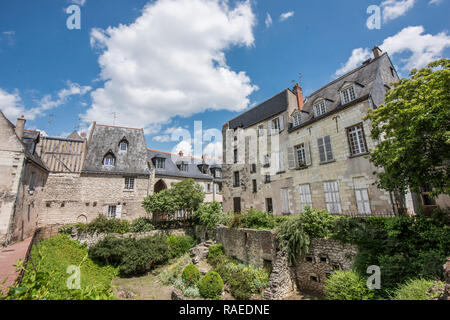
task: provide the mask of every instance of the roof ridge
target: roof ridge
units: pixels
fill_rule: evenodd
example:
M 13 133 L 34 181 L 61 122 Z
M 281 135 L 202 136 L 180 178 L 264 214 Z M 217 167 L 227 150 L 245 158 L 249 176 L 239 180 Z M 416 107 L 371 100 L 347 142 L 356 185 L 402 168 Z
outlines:
M 159 150 L 150 148 L 147 147 L 147 150 L 158 152 L 164 153 L 167 154 L 174 155 L 180 157 L 179 154 L 174 153 L 166 151 Z M 197 159 L 199 160 L 203 160 L 204 159 L 195 156 L 189 155 L 184 155 L 181 157 Z M 210 157 L 206 155 L 206 158 L 212 160 L 222 160 L 219 158 L 220 159 Z
M 118 128 L 128 129 L 137 130 L 143 130 L 143 128 L 138 128 L 130 127 L 122 126 L 108 125 L 100 124 L 96 123 L 96 126 L 101 126 L 105 127 Z
M 371 58 L 369 62 L 365 64 L 364 63 L 359 66 L 356 68 L 348 72 L 336 79 L 326 84 L 320 88 L 316 90 L 307 96 L 309 97 L 313 96 L 313 95 L 327 87 L 337 82 L 359 70 L 369 65 L 378 60 L 385 55 L 387 55 L 387 52 L 384 52 L 383 54 L 376 58 Z

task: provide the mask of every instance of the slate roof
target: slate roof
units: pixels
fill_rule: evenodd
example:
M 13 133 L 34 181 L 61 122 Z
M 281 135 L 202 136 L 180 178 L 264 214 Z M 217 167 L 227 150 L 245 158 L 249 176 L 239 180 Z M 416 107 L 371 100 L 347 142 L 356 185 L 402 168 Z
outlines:
M 40 133 L 39 131 L 29 130 L 24 130 L 22 141 L 25 145 L 28 151 L 32 154 L 34 154 L 36 146 L 39 142 L 40 137 Z
M 394 68 L 387 54 L 386 52 L 376 59 L 370 59 L 358 67 L 309 95 L 305 101 L 303 106 L 302 121 L 300 125 L 293 129 L 299 128 L 326 116 L 330 113 L 341 109 L 353 104 L 356 101 L 365 100 L 370 96 L 373 102 L 377 105 L 384 103 L 384 97 L 386 90 L 385 85 L 398 80 L 397 73 L 393 78 L 390 67 Z M 351 82 L 356 84 L 357 90 L 357 99 L 345 105 L 341 104 L 340 90 L 347 82 Z M 319 98 L 327 99 L 327 113 L 316 118 L 314 118 L 313 106 Z
M 151 160 L 154 166 L 155 162 L 155 158 L 165 158 L 165 169 L 155 168 L 155 173 L 156 175 L 176 177 L 183 178 L 188 178 L 208 180 L 213 180 L 211 175 L 202 173 L 198 167 L 202 163 L 201 159 L 196 161 L 193 157 L 181 157 L 175 154 L 167 152 L 152 149 L 148 149 L 148 158 L 150 162 Z M 182 171 L 178 168 L 177 163 L 181 162 L 182 161 L 188 164 L 188 171 Z
M 288 89 L 286 89 L 269 99 L 258 105 L 229 121 L 229 128 L 234 129 L 239 127 L 246 128 L 263 121 L 276 115 L 287 110 L 288 106 L 288 95 L 295 95 Z
M 99 125 L 94 122 L 89 139 L 86 155 L 82 171 L 84 173 L 97 173 L 120 174 L 133 174 L 146 175 L 150 174 L 147 161 L 146 143 L 143 129 L 113 126 Z M 108 152 L 112 152 L 116 160 L 114 166 L 104 166 L 103 161 L 104 157 Z M 119 151 L 119 144 L 124 137 L 128 143 L 128 151 Z

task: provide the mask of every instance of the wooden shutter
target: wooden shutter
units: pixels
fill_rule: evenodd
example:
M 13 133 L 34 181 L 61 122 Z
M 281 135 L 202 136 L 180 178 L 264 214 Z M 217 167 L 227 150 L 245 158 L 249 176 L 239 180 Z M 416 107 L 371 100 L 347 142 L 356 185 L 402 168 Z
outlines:
M 326 160 L 325 148 L 323 140 L 323 138 L 319 138 L 318 141 L 318 146 L 320 162 L 325 162 Z
M 284 130 L 284 115 L 281 115 L 279 118 L 279 123 L 280 127 L 279 130 L 280 132 Z
M 294 148 L 293 147 L 289 147 L 287 148 L 288 160 L 288 165 L 289 169 L 294 169 L 296 168 L 296 164 Z
M 329 161 L 333 159 L 333 155 L 331 145 L 331 141 L 330 136 L 325 136 L 324 138 L 324 142 L 325 146 L 326 154 L 327 161 Z
M 116 219 L 121 219 L 122 209 L 122 205 L 117 205 L 116 208 Z

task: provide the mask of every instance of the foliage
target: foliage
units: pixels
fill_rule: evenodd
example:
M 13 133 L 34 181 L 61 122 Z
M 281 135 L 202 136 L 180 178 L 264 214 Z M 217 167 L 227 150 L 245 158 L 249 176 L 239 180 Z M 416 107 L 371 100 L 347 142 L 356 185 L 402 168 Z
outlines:
M 101 233 L 115 233 L 122 234 L 130 232 L 131 228 L 129 222 L 125 220 L 115 219 L 110 219 L 103 215 L 99 215 L 98 217 L 91 222 L 86 224 L 82 223 L 78 223 L 62 227 L 58 230 L 62 234 L 71 234 L 73 228 L 77 228 L 79 232 L 94 233 L 94 232 Z
M 173 284 L 175 280 L 181 277 L 181 274 L 184 269 L 184 267 L 191 263 L 192 259 L 190 258 L 189 254 L 184 254 L 181 258 L 177 259 L 174 263 L 166 267 L 158 276 L 160 280 L 164 285 L 168 285 Z
M 184 268 L 182 275 L 182 278 L 186 286 L 196 286 L 200 278 L 201 274 L 197 267 L 191 264 Z
M 338 270 L 327 279 L 324 290 L 325 291 L 325 295 L 328 300 L 369 300 L 373 298 L 373 293 L 368 289 L 366 285 L 366 281 L 359 275 L 353 271 L 344 271 Z
M 386 296 L 388 292 L 409 279 L 420 277 L 431 280 L 438 278 L 443 279 L 442 267 L 450 253 L 450 224 L 446 215 L 436 211 L 431 217 L 420 215 L 416 217 L 369 218 L 365 219 L 359 218 L 348 218 L 342 217 L 336 220 L 334 229 L 333 238 L 358 245 L 359 251 L 353 267 L 360 275 L 364 275 L 368 266 L 373 265 L 380 265 L 383 287 L 379 295 Z
M 203 201 L 205 196 L 202 187 L 192 179 L 187 179 L 180 182 L 173 184 L 172 188 L 164 190 L 158 193 L 154 193 L 146 197 L 143 202 L 143 206 L 148 213 L 152 213 L 156 216 L 166 214 L 170 217 L 173 217 L 174 213 L 178 210 L 184 209 L 187 212 L 195 212 Z
M 195 212 L 193 217 L 196 224 L 208 227 L 214 227 L 220 224 L 228 225 L 232 218 L 232 213 L 222 213 L 222 205 L 217 202 L 212 202 L 210 203 L 202 203 L 199 207 Z
M 427 300 L 431 298 L 435 298 L 439 297 L 439 292 L 430 293 L 429 291 L 433 286 L 437 286 L 439 289 L 443 289 L 445 285 L 443 282 L 435 282 L 430 280 L 422 279 L 411 279 L 398 287 L 391 298 L 393 300 Z
M 127 238 L 123 239 L 107 237 L 89 249 L 89 256 L 93 259 L 106 264 L 110 264 L 119 267 L 120 274 L 123 276 L 128 276 L 137 274 L 141 274 L 149 270 L 156 265 L 166 262 L 169 257 L 169 247 L 164 237 L 158 235 L 141 239 Z
M 151 220 L 147 218 L 141 217 L 136 219 L 131 223 L 130 231 L 134 233 L 140 233 L 149 232 L 155 230 L 155 228 L 151 222 Z
M 214 244 L 209 247 L 208 252 L 207 260 L 210 265 L 215 265 L 217 261 L 218 258 L 224 256 L 225 254 L 224 248 L 222 244 Z
M 171 258 L 175 258 L 179 257 L 183 255 L 187 252 L 193 247 L 194 247 L 196 243 L 193 237 L 187 235 L 183 236 L 182 236 L 171 235 L 167 237 L 166 242 L 168 243 L 169 247 L 169 257 Z
M 255 229 L 271 229 L 275 227 L 275 220 L 273 214 L 262 211 L 260 211 L 255 209 L 251 209 L 244 215 L 242 223 L 242 227 L 246 228 Z
M 329 214 L 326 210 L 316 210 L 308 206 L 301 214 L 301 221 L 304 231 L 308 234 L 310 238 L 326 238 L 331 235 L 331 231 L 333 227 L 334 217 Z
M 202 297 L 212 299 L 219 299 L 223 289 L 223 281 L 221 277 L 218 273 L 214 271 L 209 271 L 205 276 L 201 278 L 198 284 L 199 291 Z
M 410 79 L 403 79 L 393 84 L 393 88 L 386 94 L 386 103 L 368 114 L 367 118 L 372 121 L 372 128 L 371 137 L 380 142 L 371 153 L 370 159 L 376 166 L 385 169 L 377 173 L 379 179 L 378 186 L 389 191 L 398 191 L 404 194 L 409 187 L 411 191 L 419 193 L 426 182 L 433 189 L 436 195 L 441 193 L 450 194 L 450 174 L 447 162 L 450 158 L 450 59 L 442 59 L 431 63 L 425 68 L 419 70 L 413 69 L 410 73 Z
M 230 293 L 231 293 L 233 297 L 239 300 L 247 300 L 251 297 L 253 293 L 255 293 L 254 287 L 253 280 L 249 272 L 238 272 L 234 273 L 229 282 L 230 289 Z
M 88 256 L 88 252 L 85 246 L 81 245 L 77 242 L 69 239 L 66 235 L 60 235 L 42 241 L 33 247 L 31 254 L 31 260 L 25 265 L 18 263 L 18 270 L 25 269 L 24 276 L 20 285 L 16 285 L 10 289 L 6 298 L 14 300 L 99 300 L 114 299 L 111 282 L 117 273 L 117 269 L 110 266 L 100 266 L 93 262 Z M 69 289 L 67 286 L 67 281 L 70 276 L 67 272 L 67 268 L 72 265 L 80 267 L 81 277 L 80 289 Z
M 301 214 L 296 216 L 293 216 L 289 219 L 285 221 L 276 228 L 277 239 L 278 239 L 282 248 L 288 252 L 290 262 L 295 263 L 299 257 L 308 252 L 310 242 L 310 238 L 304 229 L 302 222 L 303 222 Z
M 184 296 L 190 298 L 197 298 L 201 296 L 199 290 L 199 289 L 196 285 L 188 286 L 185 283 L 181 278 L 177 278 L 174 282 L 174 287 L 182 291 Z

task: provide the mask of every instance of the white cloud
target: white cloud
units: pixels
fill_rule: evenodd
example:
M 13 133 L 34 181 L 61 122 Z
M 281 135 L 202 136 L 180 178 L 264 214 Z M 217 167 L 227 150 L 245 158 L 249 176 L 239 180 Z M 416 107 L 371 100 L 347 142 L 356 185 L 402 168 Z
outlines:
M 161 135 L 153 137 L 153 140 L 159 142 L 166 143 L 164 142 L 169 142 L 171 141 L 171 137 L 168 135 Z
M 293 16 L 295 12 L 293 11 L 288 11 L 290 12 L 282 13 L 280 16 L 280 21 L 284 21 Z
M 414 6 L 416 0 L 386 0 L 381 3 L 381 6 L 383 10 L 383 21 L 386 22 L 390 20 L 393 20 L 403 15 Z
M 423 26 L 410 26 L 405 28 L 395 35 L 390 37 L 386 38 L 380 48 L 391 56 L 407 53 L 409 56 L 400 58 L 396 63 L 403 70 L 408 71 L 413 68 L 420 68 L 425 66 L 432 61 L 441 58 L 445 49 L 450 47 L 450 37 L 446 32 L 442 32 L 435 35 L 425 33 Z M 371 56 L 369 48 L 358 48 L 353 50 L 351 57 L 348 60 L 340 69 L 335 72 L 337 76 L 341 75 L 355 68 Z
M 15 123 L 15 120 L 22 115 L 25 115 L 25 110 L 22 104 L 20 95 L 17 89 L 12 93 L 10 93 L 0 88 L 0 109 L 9 120 L 13 123 Z
M 57 94 L 57 99 L 53 100 L 50 94 L 45 95 L 38 103 L 40 112 L 52 109 L 58 107 L 63 104 L 66 103 L 69 97 L 76 95 L 82 96 L 92 90 L 92 87 L 88 86 L 82 86 L 78 84 L 67 81 L 67 88 L 61 89 Z
M 182 151 L 185 156 L 190 155 L 192 155 L 193 151 L 191 142 L 188 140 L 183 140 L 177 144 L 172 150 L 171 152 L 178 155 L 179 151 Z
M 212 142 L 206 145 L 203 152 L 205 154 L 209 157 L 215 159 L 222 159 L 222 150 L 223 152 L 222 146 L 222 142 L 220 141 L 216 142 Z
M 70 2 L 71 2 L 78 5 L 83 6 L 84 6 L 84 5 L 86 2 L 86 0 L 70 0 Z
M 442 0 L 430 0 L 429 5 L 436 5 L 442 3 Z
M 265 21 L 265 25 L 267 29 L 268 28 L 272 25 L 273 22 L 270 14 L 268 13 L 267 13 Z
M 357 48 L 352 51 L 352 55 L 351 56 L 346 63 L 342 65 L 340 69 L 337 70 L 335 74 L 336 76 L 340 76 L 354 69 L 359 66 L 362 62 L 368 59 L 371 55 L 371 51 L 367 48 Z
M 235 72 L 226 64 L 225 51 L 234 46 L 250 46 L 254 44 L 253 28 L 256 22 L 251 6 L 250 1 L 240 2 L 233 8 L 229 8 L 228 1 L 223 0 L 160 0 L 145 7 L 140 17 L 133 24 L 110 27 L 104 30 L 93 29 L 91 33 L 91 44 L 94 48 L 102 50 L 99 59 L 101 70 L 100 78 L 105 81 L 104 87 L 91 92 L 92 106 L 82 118 L 86 121 L 103 121 L 106 115 L 114 112 L 118 113 L 117 123 L 146 128 L 153 123 L 166 124 L 175 116 L 187 117 L 208 110 L 219 110 L 242 111 L 249 105 L 249 95 L 257 89 L 245 72 Z

